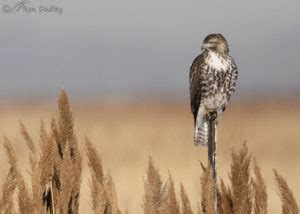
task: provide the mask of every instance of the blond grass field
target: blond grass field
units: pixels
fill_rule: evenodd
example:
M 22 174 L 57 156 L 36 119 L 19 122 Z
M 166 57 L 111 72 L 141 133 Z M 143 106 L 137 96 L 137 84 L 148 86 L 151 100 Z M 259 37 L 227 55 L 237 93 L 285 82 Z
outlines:
M 200 178 L 202 171 L 199 161 L 207 162 L 207 149 L 193 146 L 193 123 L 188 102 L 177 102 L 121 103 L 107 102 L 103 103 L 91 102 L 72 102 L 72 95 L 71 101 L 76 133 L 81 151 L 84 151 L 85 136 L 88 136 L 101 155 L 104 169 L 110 172 L 114 180 L 121 212 L 126 210 L 130 213 L 143 213 L 143 207 L 144 183 L 149 156 L 151 155 L 155 163 L 159 168 L 164 181 L 168 179 L 168 171 L 172 174 L 176 193 L 180 194 L 180 181 L 184 185 L 194 211 L 201 198 L 201 182 Z M 273 169 L 277 170 L 287 181 L 298 203 L 300 199 L 300 103 L 287 101 L 283 102 L 270 101 L 261 102 L 231 103 L 221 121 L 218 131 L 218 174 L 227 184 L 231 161 L 231 151 L 233 147 L 237 151 L 246 140 L 250 152 L 255 156 L 267 185 L 268 195 L 268 213 L 281 213 L 281 201 L 274 179 Z M 57 113 L 57 108 L 54 100 L 50 103 L 33 102 L 33 104 L 11 103 L 3 103 L 0 107 L 0 134 L 10 139 L 16 151 L 21 169 L 26 180 L 30 180 L 28 158 L 29 152 L 20 133 L 19 119 L 25 124 L 34 141 L 38 142 L 40 119 L 44 120 L 48 129 L 51 120 Z M 90 175 L 85 155 L 84 159 L 80 200 L 80 213 L 91 213 Z M 2 146 L 0 152 L 0 183 L 3 183 L 8 170 L 8 163 Z

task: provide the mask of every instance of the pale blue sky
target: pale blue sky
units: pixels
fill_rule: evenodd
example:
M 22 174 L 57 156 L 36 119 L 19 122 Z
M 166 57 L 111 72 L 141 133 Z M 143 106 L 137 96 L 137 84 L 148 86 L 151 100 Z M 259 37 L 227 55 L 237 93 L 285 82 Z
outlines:
M 284 95 L 291 93 L 296 94 L 300 93 L 300 61 L 299 57 L 300 43 L 300 4 L 299 0 L 281 1 L 277 0 L 227 1 L 209 1 L 155 0 L 147 1 L 139 0 L 113 1 L 89 0 L 85 1 L 69 0 L 62 2 L 58 0 L 52 1 L 30 0 L 36 4 L 55 4 L 63 7 L 63 15 L 25 14 L 21 12 L 16 14 L 0 14 L 1 31 L 0 36 L 0 97 L 54 96 L 61 88 L 65 88 L 75 96 L 103 96 L 107 95 L 126 96 L 171 94 L 181 96 L 188 96 L 188 74 L 191 61 L 199 54 L 202 41 L 207 34 L 220 31 L 227 39 L 233 56 L 239 69 L 238 97 L 256 94 L 266 94 L 267 96 Z M 0 0 L 1 9 L 5 0 Z

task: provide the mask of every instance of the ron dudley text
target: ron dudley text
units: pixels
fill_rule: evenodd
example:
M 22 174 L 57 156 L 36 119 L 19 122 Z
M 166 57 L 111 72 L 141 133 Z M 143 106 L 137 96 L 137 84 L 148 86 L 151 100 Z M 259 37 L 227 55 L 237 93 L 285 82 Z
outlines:
M 42 5 L 38 7 L 31 7 L 26 5 L 22 7 L 22 11 L 28 13 L 32 13 L 36 12 L 43 13 L 51 13 L 62 14 L 63 10 L 63 8 L 62 7 L 58 7 L 54 5 L 48 6 L 42 6 Z

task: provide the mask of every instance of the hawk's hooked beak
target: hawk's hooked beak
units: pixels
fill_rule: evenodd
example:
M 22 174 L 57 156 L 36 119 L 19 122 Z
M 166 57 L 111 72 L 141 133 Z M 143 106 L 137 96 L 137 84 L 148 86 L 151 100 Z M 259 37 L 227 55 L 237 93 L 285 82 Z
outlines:
M 202 50 L 206 50 L 214 45 L 207 43 L 203 43 L 201 49 Z

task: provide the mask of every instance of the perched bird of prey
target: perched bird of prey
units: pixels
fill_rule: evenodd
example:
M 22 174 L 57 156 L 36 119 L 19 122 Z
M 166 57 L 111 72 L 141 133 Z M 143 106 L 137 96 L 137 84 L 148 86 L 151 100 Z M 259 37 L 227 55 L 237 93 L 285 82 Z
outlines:
M 210 34 L 204 39 L 202 47 L 203 52 L 200 55 L 196 57 L 191 66 L 189 79 L 190 85 L 190 94 L 191 108 L 194 118 L 195 131 L 194 140 L 195 145 L 200 145 L 207 146 L 210 122 L 214 121 L 217 125 L 221 115 L 227 106 L 231 96 L 235 89 L 238 73 L 237 68 L 233 59 L 229 54 L 229 50 L 227 42 L 223 35 L 219 34 Z

